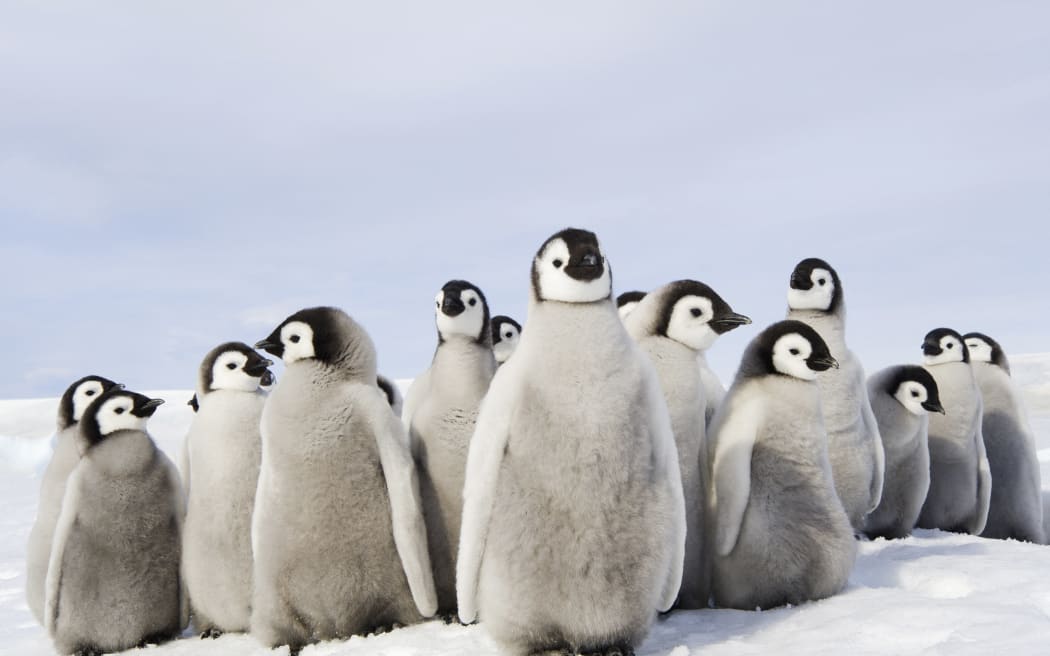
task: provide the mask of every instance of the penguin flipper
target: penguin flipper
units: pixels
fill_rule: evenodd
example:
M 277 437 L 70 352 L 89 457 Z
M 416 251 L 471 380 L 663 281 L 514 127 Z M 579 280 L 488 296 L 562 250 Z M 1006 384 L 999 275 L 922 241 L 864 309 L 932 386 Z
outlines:
M 521 389 L 520 373 L 524 358 L 511 358 L 498 369 L 480 406 L 474 432 L 469 444 L 463 494 L 463 508 L 456 566 L 456 592 L 459 617 L 464 624 L 470 624 L 477 619 L 477 588 L 500 469 L 509 437 L 511 412 L 517 399 L 516 391 Z
M 44 620 L 47 633 L 53 637 L 56 633 L 58 616 L 64 554 L 69 539 L 75 529 L 76 507 L 79 502 L 79 480 L 82 471 L 80 467 L 76 467 L 67 480 L 62 506 L 56 525 L 53 539 L 45 584 L 45 597 Z
M 414 379 L 406 394 L 402 405 L 401 418 L 405 433 L 411 440 L 411 421 L 417 407 L 429 388 L 430 368 Z
M 728 556 L 735 547 L 750 496 L 751 461 L 753 448 L 764 412 L 760 398 L 751 389 L 733 390 L 716 415 L 712 431 L 715 435 L 716 447 L 713 468 L 713 501 L 715 505 L 716 521 L 715 549 L 719 556 Z
M 172 508 L 173 516 L 175 520 L 178 544 L 182 545 L 182 539 L 187 501 L 183 488 L 179 471 L 171 460 L 158 450 L 158 456 L 162 459 L 174 503 Z M 179 578 L 179 608 L 180 618 L 179 631 L 185 629 L 189 624 L 189 618 L 190 610 L 189 597 L 182 568 L 180 564 Z
M 867 512 L 873 512 L 880 504 L 884 488 L 885 474 L 885 451 L 878 425 L 871 404 L 867 386 L 864 379 L 863 370 L 860 370 L 860 380 L 858 384 L 862 391 L 861 420 L 866 434 L 871 435 L 873 443 L 872 447 L 873 451 L 874 467 L 870 491 L 871 505 Z
M 400 421 L 390 410 L 385 394 L 377 388 L 370 387 L 357 395 L 356 401 L 365 406 L 367 417 L 373 431 L 389 498 L 394 542 L 414 601 L 420 613 L 425 617 L 432 617 L 437 611 L 438 603 L 429 554 L 426 527 L 424 523 L 417 471 Z
M 976 436 L 977 464 L 977 494 L 975 515 L 973 522 L 969 528 L 969 532 L 973 535 L 979 535 L 985 531 L 989 512 L 992 482 L 990 466 L 987 456 L 982 427 L 983 407 L 978 413 Z

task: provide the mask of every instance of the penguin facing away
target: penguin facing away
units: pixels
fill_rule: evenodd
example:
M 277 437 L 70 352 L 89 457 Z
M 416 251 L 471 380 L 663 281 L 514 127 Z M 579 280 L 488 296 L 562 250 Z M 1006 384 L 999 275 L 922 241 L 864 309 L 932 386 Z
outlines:
M 26 587 L 27 603 L 38 622 L 44 624 L 45 583 L 56 523 L 60 513 L 67 480 L 80 458 L 77 438 L 79 422 L 90 403 L 117 384 L 112 381 L 97 375 L 90 375 L 76 381 L 67 388 L 59 402 L 56 439 L 53 453 L 42 478 L 37 515 L 29 535 L 26 554 Z
M 56 530 L 47 577 L 45 625 L 60 654 L 98 654 L 123 650 L 176 637 L 188 622 L 188 607 L 180 578 L 180 537 L 184 502 L 176 468 L 146 433 L 146 422 L 163 401 L 113 387 L 93 400 L 81 419 L 78 443 L 84 454 L 69 477 Z
M 1029 423 L 1020 392 L 1010 375 L 1009 363 L 1003 350 L 997 341 L 981 333 L 969 333 L 964 337 L 983 402 L 982 431 L 993 483 L 991 490 L 987 524 L 981 536 L 992 538 L 1021 540 L 1042 544 L 1046 542 L 1042 520 L 1043 508 L 1041 477 L 1034 434 Z
M 661 287 L 645 296 L 625 321 L 626 330 L 653 363 L 669 410 L 677 449 L 685 503 L 687 531 L 684 567 L 678 607 L 684 609 L 707 608 L 709 590 L 703 534 L 708 460 L 706 440 L 706 395 L 697 359 L 720 333 L 750 323 L 750 319 L 734 312 L 725 301 L 706 284 L 691 280 L 680 280 Z
M 921 367 L 913 365 L 900 365 L 886 368 L 872 375 L 868 380 L 869 396 L 882 439 L 886 457 L 884 489 L 880 504 L 866 519 L 864 532 L 870 538 L 883 537 L 889 539 L 902 538 L 910 535 L 917 520 L 928 491 L 930 480 L 930 461 L 928 441 L 929 412 L 943 413 L 936 381 L 930 373 Z
M 530 309 L 517 352 L 497 373 L 481 408 L 468 459 L 457 577 L 459 614 L 464 623 L 479 619 L 500 645 L 512 654 L 571 651 L 598 654 L 630 654 L 647 632 L 657 611 L 670 609 L 679 591 L 685 543 L 685 516 L 680 475 L 670 420 L 654 368 L 626 333 L 611 298 L 611 272 L 594 233 L 569 228 L 548 238 L 533 260 Z
M 645 297 L 646 293 L 641 291 L 629 291 L 620 294 L 616 300 L 617 311 L 621 319 L 625 321 L 628 316 L 637 306 L 640 301 Z
M 816 378 L 822 397 L 822 405 L 836 490 L 855 530 L 862 530 L 864 516 L 877 507 L 882 495 L 884 471 L 884 450 L 868 397 L 866 377 L 861 363 L 847 346 L 845 339 L 845 305 L 843 288 L 837 272 L 826 261 L 816 258 L 802 260 L 793 270 L 789 285 L 787 318 L 806 322 L 819 333 L 840 365 L 838 369 Z
M 181 467 L 187 498 L 187 509 L 183 535 L 183 573 L 190 598 L 194 624 L 201 636 L 214 638 L 229 631 L 243 632 L 249 629 L 252 581 L 251 520 L 261 457 L 260 420 L 266 395 L 260 388 L 260 382 L 271 362 L 242 342 L 229 342 L 212 349 L 200 365 L 197 388 L 200 404 L 184 442 Z
M 424 516 L 427 526 L 427 538 L 437 591 L 439 612 L 451 620 L 456 610 L 455 571 L 463 502 L 462 497 L 468 449 L 482 399 L 496 370 L 488 306 L 482 290 L 468 282 L 454 279 L 443 286 L 436 299 L 435 318 L 438 335 L 438 344 L 430 367 L 414 381 L 408 392 L 403 419 L 419 474 Z
M 283 378 L 266 399 L 261 422 L 262 458 L 252 523 L 252 550 L 254 557 L 251 632 L 262 644 L 272 647 L 288 644 L 293 654 L 309 643 L 367 633 L 417 621 L 436 612 L 436 602 L 415 470 L 400 423 L 376 383 L 376 353 L 371 339 L 361 326 L 337 308 L 317 307 L 292 314 L 255 347 L 282 358 L 286 366 Z
M 960 333 L 947 328 L 939 328 L 929 332 L 923 341 L 924 367 L 935 379 L 945 414 L 930 415 L 929 422 L 930 484 L 916 527 L 935 528 L 978 535 L 984 531 L 988 517 L 992 480 L 982 430 L 983 401 L 966 346 Z
M 835 492 L 821 409 L 822 396 L 814 380 L 838 364 L 820 335 L 806 323 L 788 320 L 771 325 L 752 341 L 744 353 L 739 370 L 724 404 L 718 409 L 712 429 L 715 452 L 713 467 L 713 591 L 717 606 L 741 609 L 767 608 L 825 598 L 844 589 L 858 549 L 851 526 Z
M 510 317 L 503 315 L 498 315 L 492 318 L 491 323 L 494 356 L 498 365 L 502 365 L 513 353 L 520 339 L 521 325 Z

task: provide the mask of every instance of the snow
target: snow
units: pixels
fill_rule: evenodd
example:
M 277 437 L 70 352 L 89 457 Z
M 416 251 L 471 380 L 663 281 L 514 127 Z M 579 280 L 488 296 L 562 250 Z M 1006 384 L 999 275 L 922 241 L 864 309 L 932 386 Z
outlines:
M 864 542 L 848 587 L 841 595 L 818 602 L 760 612 L 717 610 L 682 612 L 656 623 L 639 656 L 738 656 L 774 652 L 780 654 L 932 654 L 1043 653 L 1050 639 L 1050 549 L 1036 545 L 919 530 L 907 540 Z M 6 537 L 0 544 L 0 654 L 35 656 L 53 653 L 50 641 L 31 616 L 24 597 L 24 548 L 34 516 L 40 475 L 49 455 L 57 399 L 0 402 L 0 533 Z M 348 655 L 393 656 L 474 654 L 484 656 L 500 653 L 481 627 L 448 626 L 430 622 L 383 635 L 315 645 L 304 649 L 304 656 Z M 1022 384 L 1039 442 L 1044 484 L 1050 492 L 1050 354 L 1011 357 L 1015 380 Z M 191 395 L 189 391 L 147 392 L 167 400 L 149 424 L 155 440 L 170 456 L 176 456 L 193 413 L 185 404 Z M 267 650 L 247 635 L 229 635 L 210 642 L 191 636 L 147 651 L 158 656 L 240 656 L 288 652 Z M 396 381 L 404 392 L 409 381 Z

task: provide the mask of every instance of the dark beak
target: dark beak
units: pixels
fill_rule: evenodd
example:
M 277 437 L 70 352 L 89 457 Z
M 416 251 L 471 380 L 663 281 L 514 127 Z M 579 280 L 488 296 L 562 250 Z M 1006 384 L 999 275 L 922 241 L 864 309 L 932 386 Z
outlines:
M 278 338 L 272 335 L 267 338 L 256 343 L 253 348 L 264 351 L 279 358 L 283 356 L 283 347 Z
M 451 294 L 446 294 L 443 300 L 441 308 L 444 315 L 451 317 L 455 317 L 462 313 L 465 309 L 465 306 L 462 301 L 457 295 Z
M 710 322 L 714 330 L 720 334 L 727 332 L 743 325 L 749 325 L 753 321 L 747 316 L 732 312 L 716 317 Z
M 808 366 L 813 370 L 820 372 L 825 371 L 831 368 L 839 368 L 839 365 L 836 359 L 829 355 L 825 356 L 810 357 L 807 361 Z
M 261 376 L 260 385 L 265 386 L 272 386 L 276 381 L 276 377 L 272 372 L 267 369 Z
M 945 410 L 941 404 L 937 402 L 928 400 L 928 401 L 922 403 L 922 407 L 928 411 L 933 412 L 937 412 L 941 414 L 946 414 Z
M 267 371 L 267 367 L 273 364 L 272 360 L 261 358 L 258 359 L 245 364 L 244 370 L 249 376 L 256 377 L 260 377 Z
M 813 284 L 807 275 L 800 271 L 796 271 L 792 273 L 790 280 L 790 287 L 794 289 L 805 290 L 811 288 Z
M 569 262 L 565 265 L 564 270 L 569 276 L 576 280 L 587 282 L 600 278 L 604 272 L 604 263 L 600 252 L 597 248 L 588 246 L 583 248 L 571 257 Z
M 922 345 L 923 354 L 929 356 L 933 356 L 941 354 L 943 351 L 938 342 L 934 341 L 925 341 Z
M 156 398 L 154 399 L 149 399 L 137 406 L 132 410 L 132 414 L 138 417 L 149 417 L 153 415 L 157 408 L 165 402 L 164 399 Z

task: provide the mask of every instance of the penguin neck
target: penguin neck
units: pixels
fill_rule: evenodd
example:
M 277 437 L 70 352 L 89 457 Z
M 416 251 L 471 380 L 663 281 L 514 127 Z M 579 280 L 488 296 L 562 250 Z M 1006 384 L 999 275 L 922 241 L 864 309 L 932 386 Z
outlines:
M 840 302 L 837 309 L 831 312 L 816 310 L 788 310 L 787 319 L 798 320 L 810 325 L 825 341 L 833 357 L 838 358 L 844 355 L 847 349 L 845 339 L 845 310 L 844 303 Z
M 491 348 L 472 339 L 463 337 L 453 337 L 444 340 L 437 346 L 430 370 L 430 384 L 435 385 L 449 393 L 461 394 L 478 402 L 487 390 L 496 369 L 496 362 Z
M 150 467 L 156 458 L 157 450 L 152 440 L 147 434 L 137 430 L 121 430 L 106 436 L 101 442 L 86 449 L 83 457 L 91 462 L 100 470 L 109 476 L 118 477 L 136 476 Z

